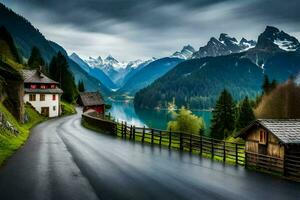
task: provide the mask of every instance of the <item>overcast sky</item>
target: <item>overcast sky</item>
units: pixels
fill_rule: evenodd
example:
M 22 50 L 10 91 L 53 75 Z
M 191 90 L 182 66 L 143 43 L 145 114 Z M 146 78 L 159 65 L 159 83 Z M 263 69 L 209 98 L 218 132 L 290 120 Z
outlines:
M 264 29 L 266 25 L 273 25 L 295 36 L 300 39 L 300 0 L 179 0 L 47 0 L 0 0 L 1 2 L 26 18 L 45 35 L 45 37 L 62 45 L 70 53 L 75 52 L 84 58 L 91 56 L 100 56 L 104 57 L 110 54 L 116 58 L 125 61 L 167 56 L 180 49 L 185 45 L 190 44 L 196 49 L 205 44 L 212 36 L 218 37 L 220 33 L 224 32 L 239 39 L 243 37 L 256 40 L 258 36 Z

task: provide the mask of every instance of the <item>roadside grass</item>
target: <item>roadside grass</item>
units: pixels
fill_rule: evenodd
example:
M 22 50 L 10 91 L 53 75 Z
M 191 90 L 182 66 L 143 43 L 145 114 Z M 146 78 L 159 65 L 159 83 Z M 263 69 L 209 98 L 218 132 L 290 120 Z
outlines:
M 60 103 L 62 108 L 62 115 L 65 116 L 71 115 L 76 113 L 76 110 L 74 105 L 66 102 L 65 101 L 61 101 Z
M 27 114 L 28 118 L 28 122 L 23 124 L 19 123 L 13 116 L 5 107 L 1 102 L 0 105 L 0 112 L 2 112 L 3 113 L 6 120 L 13 125 L 13 127 L 17 129 L 20 132 L 16 135 L 8 130 L 0 127 L 0 166 L 2 165 L 5 160 L 9 157 L 17 150 L 22 146 L 27 139 L 29 135 L 30 131 L 31 128 L 41 122 L 47 119 L 48 118 L 43 117 L 40 115 L 33 109 L 28 105 L 25 105 L 25 110 Z

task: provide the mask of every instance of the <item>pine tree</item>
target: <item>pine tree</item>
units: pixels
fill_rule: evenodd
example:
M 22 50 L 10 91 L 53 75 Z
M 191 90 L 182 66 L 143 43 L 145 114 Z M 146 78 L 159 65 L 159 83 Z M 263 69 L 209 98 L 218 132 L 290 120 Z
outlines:
M 268 94 L 269 93 L 270 85 L 269 77 L 266 75 L 264 77 L 264 81 L 262 86 L 263 92 L 263 94 Z
M 60 51 L 57 55 L 53 57 L 50 63 L 49 70 L 50 77 L 54 80 L 59 82 L 61 88 L 64 92 L 62 96 L 62 99 L 66 100 L 68 102 L 73 102 L 78 95 L 78 91 L 75 82 L 74 78 L 71 72 L 68 70 L 69 66 L 66 59 Z
M 255 120 L 254 112 L 253 111 L 249 101 L 248 97 L 244 97 L 246 98 L 243 100 L 239 109 L 238 118 L 237 117 L 236 128 L 237 130 L 241 130 L 243 128 L 247 126 L 253 121 Z
M 216 103 L 216 105 L 213 111 L 213 116 L 211 126 L 211 133 L 212 137 L 219 139 L 224 139 L 234 130 L 235 122 L 235 114 L 236 116 L 235 108 L 235 104 L 231 95 L 226 89 L 224 89 Z
M 78 91 L 81 92 L 85 92 L 85 87 L 83 81 L 82 80 L 78 82 Z
M 40 67 L 45 65 L 45 61 L 44 61 L 38 48 L 37 47 L 33 47 L 31 53 L 30 57 L 28 61 L 28 67 L 32 69 L 39 69 Z
M 263 95 L 267 94 L 265 95 L 267 95 L 274 90 L 277 86 L 277 81 L 275 80 L 274 79 L 271 83 L 267 75 L 264 76 L 264 81 L 262 87 L 263 91 Z

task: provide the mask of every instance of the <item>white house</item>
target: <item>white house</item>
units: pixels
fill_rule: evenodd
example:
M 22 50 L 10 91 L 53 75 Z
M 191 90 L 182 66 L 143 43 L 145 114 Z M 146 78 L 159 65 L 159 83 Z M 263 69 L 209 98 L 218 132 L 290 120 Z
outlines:
M 22 70 L 24 79 L 24 103 L 29 103 L 41 114 L 47 117 L 55 117 L 59 116 L 61 112 L 60 105 L 60 97 L 63 92 L 58 86 L 59 83 L 51 79 L 42 73 L 38 70 Z

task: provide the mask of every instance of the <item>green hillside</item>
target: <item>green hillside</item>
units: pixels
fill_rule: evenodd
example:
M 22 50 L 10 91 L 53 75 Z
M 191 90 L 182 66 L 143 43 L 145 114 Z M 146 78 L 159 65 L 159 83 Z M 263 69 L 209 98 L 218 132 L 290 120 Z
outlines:
M 4 114 L 4 119 L 8 121 L 18 132 L 17 134 L 14 133 L 8 129 L 1 127 L 0 128 L 0 165 L 18 149 L 20 148 L 20 146 L 24 144 L 24 143 L 27 139 L 29 135 L 29 129 L 31 128 L 38 123 L 44 120 L 46 120 L 27 104 L 25 107 L 25 111 L 28 117 L 29 121 L 24 124 L 19 123 L 14 117 L 6 108 L 1 102 L 0 105 L 0 112 Z
M 166 108 L 169 102 L 172 102 L 175 98 L 175 104 L 179 107 L 184 106 L 199 109 L 205 109 L 212 108 L 220 92 L 225 88 L 231 92 L 235 99 L 239 100 L 246 96 L 254 97 L 258 94 L 263 78 L 262 69 L 255 65 L 248 59 L 244 58 L 239 54 L 235 55 L 214 57 L 209 57 L 201 59 L 195 59 L 182 62 L 160 79 L 156 80 L 153 84 L 137 93 L 134 100 L 135 106 L 145 108 L 152 108 L 159 107 Z

